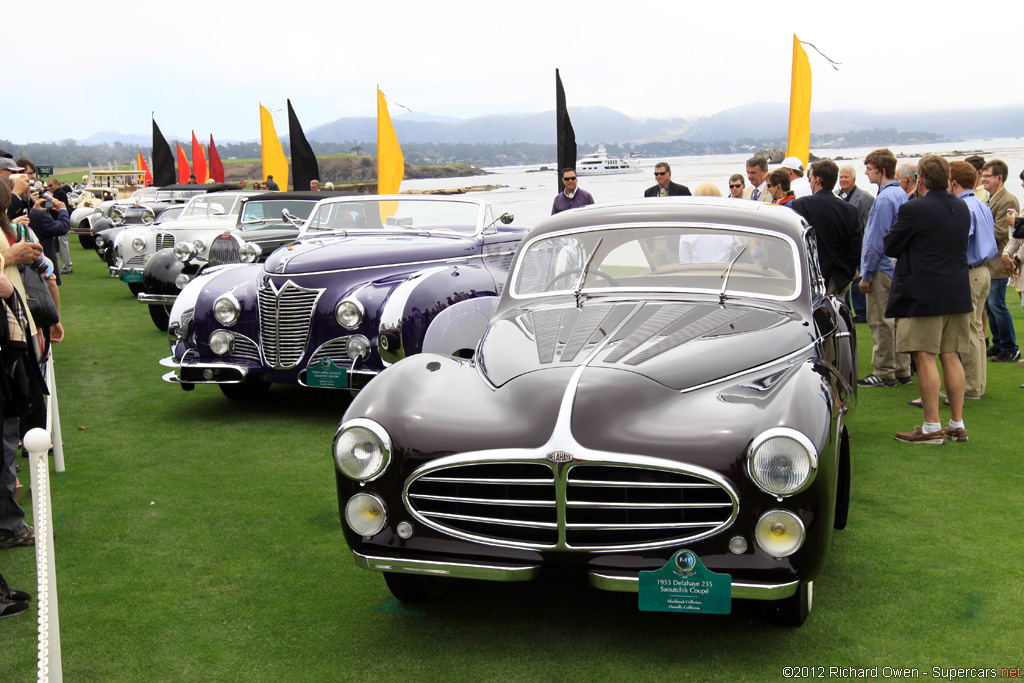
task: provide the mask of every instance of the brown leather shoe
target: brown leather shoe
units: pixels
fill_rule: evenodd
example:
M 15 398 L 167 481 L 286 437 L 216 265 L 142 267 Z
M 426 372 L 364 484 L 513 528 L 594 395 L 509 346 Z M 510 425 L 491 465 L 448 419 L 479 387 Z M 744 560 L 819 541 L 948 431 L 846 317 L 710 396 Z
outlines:
M 964 428 L 955 428 L 957 429 L 946 428 L 944 431 L 945 436 L 950 440 L 956 442 L 968 442 L 969 440 L 967 432 Z
M 921 426 L 916 426 L 912 432 L 900 433 L 896 433 L 894 438 L 899 441 L 906 443 L 915 443 L 937 445 L 944 445 L 946 442 L 946 436 L 945 432 L 941 430 L 933 433 L 924 433 Z

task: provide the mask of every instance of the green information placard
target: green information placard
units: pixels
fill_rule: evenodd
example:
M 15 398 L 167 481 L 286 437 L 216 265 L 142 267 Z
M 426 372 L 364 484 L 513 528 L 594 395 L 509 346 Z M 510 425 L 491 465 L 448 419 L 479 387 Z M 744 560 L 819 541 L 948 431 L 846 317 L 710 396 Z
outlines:
M 311 387 L 334 388 L 344 389 L 349 387 L 348 378 L 348 372 L 346 368 L 336 366 L 330 358 L 324 358 L 314 365 L 308 367 L 306 373 L 306 384 Z
M 677 552 L 661 570 L 639 572 L 638 609 L 645 611 L 655 611 L 727 614 L 731 613 L 731 575 L 712 572 L 705 567 L 698 556 L 692 551 L 683 549 Z
M 127 270 L 122 273 L 122 281 L 126 283 L 141 283 L 143 280 L 143 273 L 140 271 L 131 270 Z

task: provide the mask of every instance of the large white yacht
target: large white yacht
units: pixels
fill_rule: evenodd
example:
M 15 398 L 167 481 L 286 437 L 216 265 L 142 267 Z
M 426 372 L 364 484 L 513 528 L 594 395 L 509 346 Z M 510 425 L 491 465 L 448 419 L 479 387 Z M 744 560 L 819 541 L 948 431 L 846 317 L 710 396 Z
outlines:
M 576 171 L 578 176 L 589 176 L 615 174 L 636 173 L 641 172 L 641 168 L 627 159 L 607 156 L 605 147 L 601 144 L 596 153 L 586 155 L 578 162 Z

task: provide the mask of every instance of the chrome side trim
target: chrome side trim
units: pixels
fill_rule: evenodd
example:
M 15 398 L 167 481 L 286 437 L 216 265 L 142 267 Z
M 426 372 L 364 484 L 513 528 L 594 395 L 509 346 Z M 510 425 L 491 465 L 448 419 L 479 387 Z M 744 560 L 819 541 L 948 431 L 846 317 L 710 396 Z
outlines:
M 177 295 L 154 294 L 144 293 L 140 293 L 137 298 L 140 303 L 148 304 L 169 305 L 173 304 L 177 298 Z
M 790 597 L 796 593 L 799 585 L 798 581 L 779 584 L 774 584 L 743 582 L 732 582 L 732 598 L 738 599 L 765 600 L 769 601 L 782 599 Z M 638 592 L 639 586 L 639 577 L 635 575 L 620 575 L 595 572 L 589 572 L 588 577 L 590 585 L 601 590 L 617 592 Z
M 817 340 L 787 355 L 767 362 L 761 365 L 726 376 L 709 381 L 702 384 L 684 388 L 679 392 L 682 394 L 688 393 L 693 391 L 725 382 L 730 382 L 742 377 L 750 374 L 763 372 L 774 366 L 782 364 L 788 363 L 816 348 Z
M 513 565 L 495 565 L 473 564 L 462 562 L 448 562 L 391 558 L 365 555 L 353 550 L 355 562 L 358 567 L 374 571 L 441 576 L 497 581 L 522 581 L 533 580 L 539 576 L 541 569 L 539 564 Z

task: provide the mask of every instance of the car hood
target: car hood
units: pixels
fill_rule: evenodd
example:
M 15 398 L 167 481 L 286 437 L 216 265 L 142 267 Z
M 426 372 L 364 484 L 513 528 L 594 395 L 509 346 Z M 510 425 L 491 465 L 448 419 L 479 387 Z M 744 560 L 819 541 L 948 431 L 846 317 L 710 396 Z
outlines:
M 709 302 L 677 302 L 645 301 L 611 302 L 589 301 L 578 307 L 573 303 L 512 309 L 492 322 L 483 339 L 477 359 L 487 379 L 497 387 L 523 374 L 550 368 L 585 365 L 596 368 L 612 368 L 636 373 L 675 390 L 692 388 L 766 364 L 811 346 L 815 339 L 813 327 L 799 314 L 780 308 L 770 308 L 730 301 L 723 305 Z
M 265 269 L 270 274 L 299 274 L 351 268 L 425 262 L 471 256 L 475 251 L 475 242 L 471 239 L 449 236 L 408 235 L 387 233 L 376 233 L 368 235 L 332 236 L 316 238 L 308 237 L 277 251 L 266 260 Z

